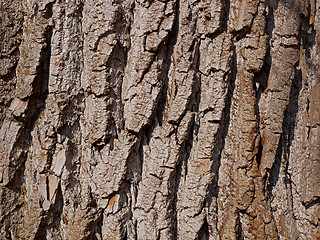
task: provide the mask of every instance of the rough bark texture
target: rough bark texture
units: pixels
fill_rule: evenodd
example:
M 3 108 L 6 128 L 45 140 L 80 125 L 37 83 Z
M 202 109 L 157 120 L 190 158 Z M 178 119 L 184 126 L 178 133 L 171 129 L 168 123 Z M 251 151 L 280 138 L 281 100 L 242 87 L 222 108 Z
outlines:
M 0 197 L 0 239 L 45 239 L 49 240 L 116 239 L 320 239 L 320 161 L 319 157 L 320 115 L 320 0 L 168 0 L 164 1 L 124 0 L 0 0 Z

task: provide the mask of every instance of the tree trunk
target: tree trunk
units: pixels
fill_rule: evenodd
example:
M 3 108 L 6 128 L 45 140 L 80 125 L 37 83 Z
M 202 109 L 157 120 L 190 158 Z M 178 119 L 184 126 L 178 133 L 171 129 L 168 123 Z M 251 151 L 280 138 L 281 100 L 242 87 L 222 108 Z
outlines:
M 165 1 L 123 0 L 1 0 L 0 62 L 0 239 L 78 240 L 83 239 L 182 239 L 320 239 L 320 152 L 320 0 L 169 0 Z

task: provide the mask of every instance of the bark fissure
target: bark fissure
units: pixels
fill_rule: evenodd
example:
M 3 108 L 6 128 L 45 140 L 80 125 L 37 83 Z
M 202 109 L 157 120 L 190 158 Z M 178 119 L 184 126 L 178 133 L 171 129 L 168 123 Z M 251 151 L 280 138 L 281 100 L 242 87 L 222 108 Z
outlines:
M 84 240 L 129 239 L 317 239 L 319 235 L 320 180 L 319 147 L 319 51 L 320 29 L 319 0 L 274 0 L 270 1 L 248 0 L 203 0 L 135 1 L 73 0 L 65 1 L 47 0 L 17 1 L 0 0 L 0 197 L 0 239 L 80 239 Z

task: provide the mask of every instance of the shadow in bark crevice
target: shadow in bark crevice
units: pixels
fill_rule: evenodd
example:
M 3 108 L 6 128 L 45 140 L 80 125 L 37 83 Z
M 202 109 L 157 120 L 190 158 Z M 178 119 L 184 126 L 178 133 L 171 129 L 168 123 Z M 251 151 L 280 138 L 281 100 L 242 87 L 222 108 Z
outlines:
M 237 57 L 236 48 L 233 44 L 233 54 L 231 62 L 231 71 L 228 80 L 228 89 L 227 94 L 225 100 L 225 106 L 223 110 L 222 118 L 217 131 L 215 135 L 215 142 L 212 150 L 211 159 L 213 162 L 210 172 L 213 174 L 213 180 L 209 183 L 207 192 L 206 203 L 209 210 L 212 204 L 212 201 L 217 199 L 220 190 L 218 185 L 219 177 L 219 171 L 221 163 L 221 157 L 222 151 L 225 146 L 226 137 L 228 133 L 230 123 L 230 119 L 232 99 L 233 94 L 235 87 L 235 82 L 238 69 L 237 68 Z M 213 210 L 217 213 L 218 209 L 218 205 L 219 204 L 215 203 L 216 209 Z
M 237 216 L 236 227 L 235 231 L 236 235 L 236 239 L 239 240 L 243 240 L 244 238 L 242 225 L 241 220 L 240 213 L 238 213 Z
M 205 218 L 202 226 L 200 230 L 196 239 L 197 240 L 205 240 L 209 239 L 209 234 L 208 223 L 206 219 L 207 218 Z
M 274 163 L 270 170 L 270 174 L 268 179 L 268 183 L 267 190 L 270 197 L 272 194 L 273 187 L 277 184 L 279 177 L 281 166 L 281 161 L 282 157 L 284 158 L 285 170 L 285 177 L 288 181 L 288 171 L 290 156 L 290 147 L 294 139 L 295 123 L 298 111 L 298 107 L 299 93 L 302 87 L 302 81 L 301 70 L 296 70 L 296 74 L 293 82 L 291 87 L 289 104 L 287 106 L 284 116 L 284 120 L 282 126 L 282 133 L 279 142 Z
M 187 164 L 188 160 L 190 157 L 191 150 L 193 146 L 193 140 L 195 124 L 194 118 L 191 126 L 189 131 L 187 140 L 183 143 L 182 143 L 179 154 L 179 158 L 174 172 L 175 178 L 175 182 L 173 187 L 173 191 L 172 210 L 173 208 L 172 216 L 174 227 L 173 226 L 174 232 L 174 239 L 178 239 L 178 235 L 177 216 L 177 199 L 178 191 L 179 189 L 182 176 L 186 177 L 187 173 Z
M 286 188 L 287 202 L 287 208 L 285 212 L 286 216 L 290 219 L 291 229 L 294 229 L 291 236 L 298 237 L 299 233 L 295 221 L 293 202 L 292 183 L 291 176 L 289 171 L 290 157 L 290 148 L 295 136 L 294 134 L 295 128 L 295 124 L 297 116 L 298 110 L 298 103 L 300 91 L 302 87 L 302 77 L 301 70 L 296 69 L 295 76 L 291 86 L 289 102 L 286 109 L 284 114 L 284 118 L 282 126 L 282 133 L 280 137 L 279 142 L 276 153 L 275 159 L 271 169 L 269 171 L 270 174 L 266 180 L 267 199 L 271 200 L 273 195 L 273 188 L 277 185 L 280 175 L 281 169 L 283 169 L 284 177 L 284 183 Z

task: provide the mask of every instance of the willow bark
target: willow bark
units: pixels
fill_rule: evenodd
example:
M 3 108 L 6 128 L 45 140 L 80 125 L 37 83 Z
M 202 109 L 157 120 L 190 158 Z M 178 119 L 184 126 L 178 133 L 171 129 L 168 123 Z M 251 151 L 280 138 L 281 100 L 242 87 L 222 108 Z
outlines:
M 320 139 L 320 0 L 169 0 L 165 1 L 53 0 L 0 0 L 0 197 L 0 239 L 45 239 L 50 240 L 97 239 L 320 239 Z

